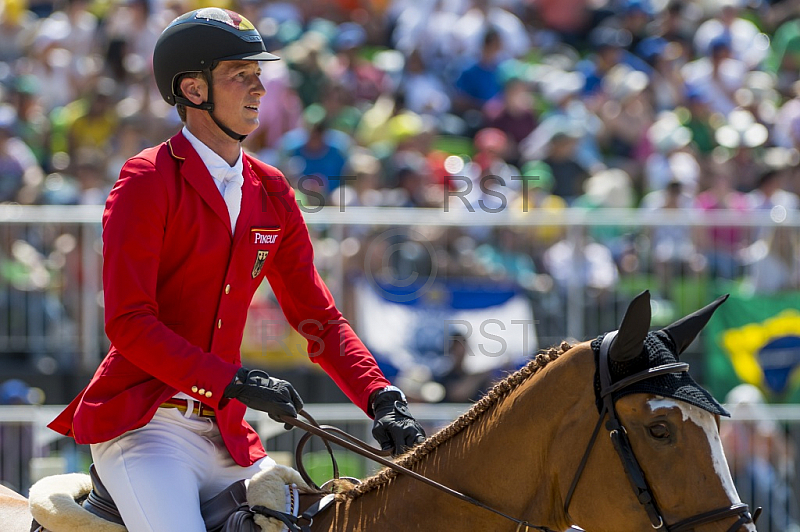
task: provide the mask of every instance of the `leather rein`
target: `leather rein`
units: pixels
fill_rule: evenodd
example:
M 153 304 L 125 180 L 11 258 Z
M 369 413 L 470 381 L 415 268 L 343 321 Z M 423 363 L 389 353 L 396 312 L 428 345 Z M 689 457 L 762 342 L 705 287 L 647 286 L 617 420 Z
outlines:
M 302 463 L 302 450 L 306 442 L 313 436 L 317 436 L 324 440 L 327 449 L 332 460 L 334 471 L 334 479 L 339 479 L 338 467 L 328 442 L 333 443 L 369 459 L 397 472 L 410 477 L 458 499 L 493 513 L 517 524 L 516 532 L 526 532 L 530 530 L 537 530 L 543 532 L 556 532 L 549 528 L 533 525 L 523 520 L 515 518 L 458 491 L 448 487 L 398 464 L 388 459 L 392 452 L 378 449 L 336 427 L 328 425 L 319 425 L 302 409 L 299 414 L 307 419 L 310 423 L 305 422 L 299 419 L 281 415 L 281 421 L 301 429 L 307 432 L 298 443 L 295 457 L 298 471 L 310 487 L 318 488 L 307 473 Z
M 569 489 L 564 506 L 565 515 L 569 516 L 569 506 L 606 414 L 608 418 L 606 425 L 615 449 L 619 455 L 631 485 L 649 517 L 653 528 L 661 532 L 686 532 L 698 526 L 730 517 L 740 517 L 727 531 L 734 532 L 744 524 L 755 522 L 762 511 L 760 507 L 755 512 L 755 516 L 750 515 L 748 504 L 740 503 L 699 514 L 680 521 L 672 525 L 666 525 L 657 505 L 651 489 L 633 452 L 624 427 L 617 417 L 612 394 L 634 383 L 668 373 L 688 371 L 689 365 L 685 363 L 670 363 L 647 369 L 612 384 L 608 360 L 608 351 L 618 331 L 614 331 L 606 334 L 601 345 L 599 360 L 599 369 L 601 384 L 602 411 Z M 388 459 L 390 452 L 375 448 L 336 427 L 318 424 L 307 412 L 301 410 L 299 414 L 309 422 L 286 416 L 281 416 L 281 421 L 307 431 L 298 444 L 295 457 L 298 470 L 309 486 L 317 488 L 302 464 L 302 452 L 306 442 L 314 435 L 323 439 L 333 464 L 334 479 L 339 479 L 339 470 L 329 443 L 333 443 L 382 465 L 396 472 L 413 478 L 453 497 L 493 513 L 516 524 L 516 532 L 535 530 L 543 532 L 556 532 L 549 528 L 535 525 L 509 515 L 462 493 L 417 473 Z

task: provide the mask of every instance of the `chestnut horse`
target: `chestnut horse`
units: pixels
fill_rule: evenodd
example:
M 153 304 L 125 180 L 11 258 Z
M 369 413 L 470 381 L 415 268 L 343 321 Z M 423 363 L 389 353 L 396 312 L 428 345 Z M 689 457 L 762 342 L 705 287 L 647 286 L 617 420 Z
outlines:
M 756 527 L 732 482 L 718 432 L 719 415 L 727 415 L 723 408 L 690 378 L 678 356 L 694 340 L 723 298 L 659 331 L 650 332 L 650 296 L 646 291 L 631 302 L 618 332 L 572 346 L 566 343 L 538 355 L 525 367 L 497 384 L 491 391 L 460 418 L 399 459 L 397 463 L 481 502 L 482 506 L 471 504 L 387 468 L 353 489 L 338 495 L 332 505 L 315 517 L 309 529 L 314 532 L 399 532 L 444 530 L 494 532 L 564 531 L 573 524 L 592 532 L 638 532 L 655 529 L 665 532 L 756 532 Z

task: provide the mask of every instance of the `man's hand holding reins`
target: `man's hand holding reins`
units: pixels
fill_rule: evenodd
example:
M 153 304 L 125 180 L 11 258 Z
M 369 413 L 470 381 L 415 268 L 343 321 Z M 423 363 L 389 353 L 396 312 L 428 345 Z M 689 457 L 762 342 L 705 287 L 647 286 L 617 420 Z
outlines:
M 304 403 L 292 384 L 287 381 L 269 376 L 265 371 L 257 369 L 249 370 L 243 367 L 239 369 L 233 380 L 226 388 L 223 397 L 236 399 L 252 409 L 265 412 L 275 421 L 281 421 L 280 416 L 297 417 L 297 413 L 303 408 Z M 292 427 L 286 423 L 285 427 L 288 431 Z
M 400 389 L 392 386 L 377 391 L 372 401 L 372 406 L 375 420 L 373 425 L 372 434 L 384 450 L 392 450 L 392 455 L 396 456 L 403 453 L 413 446 L 424 441 L 426 436 L 424 430 L 411 414 L 408 409 L 408 404 L 404 395 Z

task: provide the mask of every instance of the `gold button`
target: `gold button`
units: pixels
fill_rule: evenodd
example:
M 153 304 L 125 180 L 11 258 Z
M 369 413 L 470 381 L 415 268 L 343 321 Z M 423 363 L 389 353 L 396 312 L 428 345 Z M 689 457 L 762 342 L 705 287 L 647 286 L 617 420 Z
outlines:
M 205 389 L 201 388 L 196 392 L 201 395 L 205 395 Z
M 211 398 L 213 394 L 212 393 L 211 391 L 206 391 L 204 395 L 205 395 L 206 398 Z
M 217 325 L 217 326 L 219 330 L 222 326 L 222 321 L 223 320 L 219 319 Z
M 231 289 L 231 287 L 229 283 L 225 288 L 225 294 L 229 294 Z
M 197 393 L 198 392 L 198 388 L 197 386 L 193 386 L 191 389 L 191 390 L 193 393 Z

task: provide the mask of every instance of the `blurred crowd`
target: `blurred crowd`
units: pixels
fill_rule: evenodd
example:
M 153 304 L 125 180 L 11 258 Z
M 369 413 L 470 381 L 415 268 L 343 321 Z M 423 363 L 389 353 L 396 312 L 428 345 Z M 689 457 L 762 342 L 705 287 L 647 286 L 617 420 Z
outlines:
M 281 60 L 263 65 L 266 92 L 259 129 L 245 141 L 245 149 L 281 169 L 295 186 L 300 203 L 312 208 L 324 204 L 505 211 L 522 218 L 531 211 L 613 207 L 752 211 L 768 210 L 778 222 L 798 206 L 800 147 L 800 0 L 331 0 L 308 2 L 221 0 L 213 4 L 236 10 L 252 21 Z M 152 48 L 161 31 L 178 13 L 212 4 L 204 0 L 4 0 L 0 10 L 0 201 L 27 204 L 102 204 L 125 159 L 169 137 L 181 127 L 177 112 L 160 99 L 151 75 Z M 582 282 L 600 289 L 612 286 L 621 271 L 636 269 L 646 248 L 650 269 L 667 282 L 677 272 L 707 272 L 722 279 L 746 275 L 754 290 L 768 292 L 800 287 L 797 234 L 764 230 L 754 235 L 733 226 L 698 231 L 685 227 L 660 227 L 646 235 L 646 246 L 619 228 L 597 229 L 580 244 L 556 228 L 539 226 L 529 232 L 446 234 L 454 273 L 501 275 L 530 288 L 547 282 L 566 284 L 577 254 L 585 254 Z

